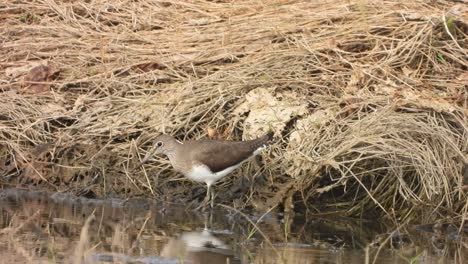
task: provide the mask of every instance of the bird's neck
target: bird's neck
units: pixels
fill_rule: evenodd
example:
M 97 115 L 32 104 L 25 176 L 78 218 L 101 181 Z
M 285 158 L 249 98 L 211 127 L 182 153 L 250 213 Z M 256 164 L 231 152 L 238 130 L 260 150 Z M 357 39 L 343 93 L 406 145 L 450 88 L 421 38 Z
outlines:
M 173 145 L 172 149 L 167 154 L 168 157 L 173 167 L 177 170 L 179 170 L 180 166 L 180 162 L 176 157 L 178 154 L 179 156 L 182 151 L 181 150 L 183 143 L 182 143 L 178 141 L 174 141 L 172 145 Z

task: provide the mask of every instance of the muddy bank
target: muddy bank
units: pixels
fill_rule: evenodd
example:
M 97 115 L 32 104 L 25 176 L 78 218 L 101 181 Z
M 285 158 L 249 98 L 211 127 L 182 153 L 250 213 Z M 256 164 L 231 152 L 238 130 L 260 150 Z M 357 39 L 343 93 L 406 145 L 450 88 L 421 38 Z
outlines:
M 180 139 L 208 137 L 234 139 L 252 138 L 271 128 L 275 133 L 276 144 L 262 156 L 261 162 L 250 163 L 216 186 L 218 193 L 217 202 L 238 208 L 265 211 L 275 206 L 286 211 L 317 213 L 339 212 L 350 216 L 395 219 L 425 219 L 429 221 L 450 216 L 450 221 L 462 222 L 467 212 L 468 157 L 467 32 L 466 7 L 453 1 L 417 2 L 358 1 L 263 3 L 241 1 L 234 4 L 221 2 L 163 3 L 142 0 L 137 3 L 57 2 L 12 3 L 1 9 L 2 24 L 0 122 L 1 185 L 47 189 L 88 197 L 150 197 L 162 201 L 173 201 L 197 204 L 204 196 L 204 187 L 191 182 L 174 173 L 166 160 L 157 160 L 143 167 L 137 165 L 150 148 L 152 138 L 162 133 L 171 133 Z

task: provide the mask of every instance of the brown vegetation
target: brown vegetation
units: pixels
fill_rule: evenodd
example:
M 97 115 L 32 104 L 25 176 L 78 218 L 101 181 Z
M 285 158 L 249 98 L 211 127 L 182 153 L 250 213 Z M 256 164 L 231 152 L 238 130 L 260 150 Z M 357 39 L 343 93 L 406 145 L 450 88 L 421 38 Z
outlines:
M 59 191 L 70 191 L 79 195 L 106 197 L 150 196 L 173 201 L 190 201 L 203 195 L 202 187 L 182 178 L 173 172 L 166 161 L 155 162 L 142 168 L 137 165 L 149 148 L 151 139 L 163 132 L 173 134 L 181 138 L 200 138 L 208 135 L 234 139 L 251 137 L 271 128 L 275 131 L 277 143 L 263 155 L 265 170 L 259 170 L 253 162 L 216 187 L 220 189 L 219 202 L 240 208 L 249 207 L 265 210 L 276 205 L 312 212 L 337 211 L 356 216 L 385 216 L 391 219 L 426 216 L 431 219 L 449 216 L 461 222 L 468 212 L 467 195 L 468 176 L 467 7 L 452 1 L 204 1 L 128 1 L 118 2 L 96 1 L 43 1 L 0 3 L 1 39 L 0 74 L 2 94 L 0 98 L 0 165 L 2 186 L 39 186 Z

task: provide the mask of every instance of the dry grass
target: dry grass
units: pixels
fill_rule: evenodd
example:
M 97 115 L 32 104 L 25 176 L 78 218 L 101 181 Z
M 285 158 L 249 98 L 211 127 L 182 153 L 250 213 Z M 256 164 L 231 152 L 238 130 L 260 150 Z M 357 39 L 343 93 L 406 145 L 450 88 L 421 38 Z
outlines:
M 391 218 L 451 215 L 461 221 L 468 210 L 466 190 L 468 165 L 467 29 L 467 8 L 452 1 L 235 1 L 168 1 L 85 1 L 77 2 L 44 0 L 0 4 L 1 33 L 0 70 L 0 128 L 1 182 L 4 186 L 39 184 L 55 190 L 66 190 L 85 195 L 129 197 L 147 195 L 162 199 L 188 201 L 200 194 L 199 189 L 191 190 L 194 184 L 173 173 L 166 162 L 151 164 L 144 169 L 136 165 L 149 147 L 150 139 L 163 132 L 171 133 L 182 139 L 205 137 L 209 128 L 214 128 L 224 137 L 238 139 L 248 130 L 245 121 L 248 115 L 239 115 L 234 112 L 243 102 L 246 93 L 262 88 L 277 96 L 292 91 L 307 108 L 307 114 L 290 116 L 282 131 L 275 131 L 279 142 L 264 157 L 266 167 L 252 180 L 234 176 L 220 185 L 219 201 L 238 207 L 270 208 L 281 203 L 288 210 L 295 204 L 297 210 L 304 204 L 309 211 L 342 210 L 351 215 L 377 215 Z M 32 84 L 24 82 L 33 63 L 46 62 L 50 65 L 43 78 Z M 252 175 L 259 169 L 246 165 L 237 175 Z

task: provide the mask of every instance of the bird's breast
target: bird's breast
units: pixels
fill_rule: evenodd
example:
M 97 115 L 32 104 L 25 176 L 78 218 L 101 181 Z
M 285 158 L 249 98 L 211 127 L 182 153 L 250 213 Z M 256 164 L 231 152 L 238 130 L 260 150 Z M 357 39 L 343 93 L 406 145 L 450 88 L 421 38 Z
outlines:
M 188 178 L 198 182 L 206 182 L 206 180 L 215 177 L 215 175 L 207 166 L 203 165 L 195 165 L 189 170 L 184 173 L 184 175 Z
M 235 165 L 227 168 L 221 171 L 215 173 L 210 170 L 208 166 L 199 164 L 193 166 L 192 169 L 185 172 L 184 175 L 188 178 L 198 182 L 204 182 L 209 185 L 211 185 L 223 177 L 230 173 L 240 165 L 240 164 Z

